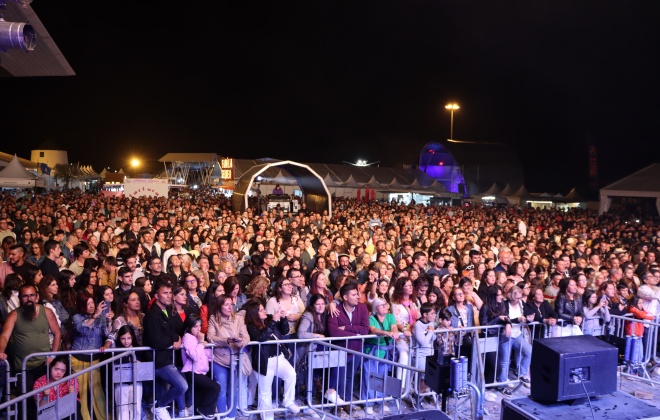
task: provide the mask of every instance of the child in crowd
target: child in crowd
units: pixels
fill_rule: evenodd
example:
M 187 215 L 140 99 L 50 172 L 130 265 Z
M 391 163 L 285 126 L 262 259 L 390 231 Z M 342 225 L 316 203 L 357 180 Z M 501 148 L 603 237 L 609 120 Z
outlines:
M 447 356 L 455 356 L 456 349 L 458 348 L 459 335 L 455 332 L 451 331 L 447 332 L 436 333 L 436 346 L 438 353 Z M 450 311 L 445 308 L 438 313 L 438 329 L 443 330 L 448 330 L 452 329 L 451 325 L 452 315 Z
M 189 314 L 184 322 L 185 333 L 182 341 L 183 349 L 182 353 L 183 367 L 181 371 L 185 376 L 191 390 L 194 396 L 194 404 L 198 413 L 205 419 L 213 419 L 220 390 L 220 385 L 215 381 L 206 375 L 210 368 L 209 362 L 213 360 L 212 349 L 206 347 L 206 343 L 204 340 L 204 335 L 201 331 L 202 320 L 196 314 Z
M 414 362 L 415 366 L 420 369 L 425 370 L 427 356 L 432 356 L 434 352 L 434 348 L 433 344 L 436 340 L 435 327 L 436 310 L 434 304 L 427 302 L 421 305 L 420 310 L 421 318 L 414 324 L 413 331 L 413 336 L 416 348 L 416 356 Z M 419 374 L 419 393 L 427 393 L 429 389 L 424 382 L 424 374 Z
M 115 384 L 114 389 L 115 402 L 118 418 L 122 420 L 141 420 L 142 383 L 137 381 L 135 388 L 133 386 L 132 375 L 127 375 L 125 382 Z M 137 342 L 132 325 L 124 325 L 118 330 L 115 344 L 116 348 L 131 348 Z M 128 367 L 133 371 L 130 362 L 130 357 L 122 358 L 121 364 Z M 134 411 L 133 403 L 135 399 L 137 403 Z M 126 372 L 123 368 L 120 372 Z M 133 416 L 135 410 L 135 418 Z
M 39 407 L 54 401 L 71 393 L 77 394 L 79 391 L 78 381 L 74 378 L 58 386 L 47 389 L 36 394 L 35 398 Z M 50 364 L 50 375 L 44 375 L 35 381 L 33 389 L 35 390 L 46 386 L 50 383 L 61 379 L 70 373 L 67 356 L 57 356 Z

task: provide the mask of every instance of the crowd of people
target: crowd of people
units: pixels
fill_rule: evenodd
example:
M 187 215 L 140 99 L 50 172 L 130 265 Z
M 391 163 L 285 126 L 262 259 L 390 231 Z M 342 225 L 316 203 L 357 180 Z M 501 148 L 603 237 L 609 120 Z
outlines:
M 435 332 L 475 326 L 499 326 L 499 359 L 488 363 L 497 382 L 509 382 L 511 356 L 517 361 L 517 379 L 528 386 L 532 346 L 526 323 L 539 322 L 555 336 L 574 334 L 606 335 L 611 315 L 630 313 L 637 319 L 657 320 L 660 315 L 660 268 L 655 260 L 660 247 L 660 227 L 655 219 L 632 220 L 580 209 L 565 211 L 510 207 L 404 205 L 396 202 L 358 202 L 346 199 L 335 199 L 332 215 L 308 211 L 304 205 L 298 214 L 252 209 L 234 212 L 228 199 L 199 190 L 168 198 L 117 198 L 66 192 L 24 196 L 0 195 L 0 323 L 0 359 L 6 359 L 14 373 L 22 370 L 23 359 L 30 353 L 87 350 L 91 354 L 67 357 L 33 357 L 27 361 L 25 373 L 29 387 L 39 388 L 67 373 L 80 371 L 99 362 L 109 348 L 149 347 L 154 350 L 142 356 L 154 362 L 156 383 L 154 396 L 150 387 L 117 383 L 113 395 L 104 395 L 100 373 L 93 372 L 36 396 L 38 405 L 76 391 L 83 419 L 102 418 L 115 411 L 121 419 L 146 416 L 146 406 L 133 407 L 133 397 L 150 402 L 156 419 L 197 415 L 210 419 L 220 413 L 229 420 L 255 403 L 266 420 L 280 403 L 291 413 L 299 413 L 297 385 L 301 357 L 310 346 L 278 343 L 285 339 L 357 338 L 336 343 L 358 352 L 423 368 L 425 356 L 435 353 L 469 355 L 470 335 Z M 380 396 L 367 383 L 370 372 L 385 374 L 387 365 L 349 353 L 346 365 L 330 369 L 322 398 L 338 406 L 353 398 L 355 389 L 361 388 L 367 414 L 373 414 Z M 393 374 L 404 383 L 412 379 L 406 369 L 397 368 Z M 635 333 L 648 343 L 648 328 L 633 327 Z M 248 342 L 260 342 L 259 351 L 249 351 Z M 502 385 L 499 392 L 510 396 L 510 388 Z M 377 408 L 385 413 L 390 409 L 383 403 Z M 422 377 L 419 392 L 427 390 Z M 327 376 L 314 374 L 316 383 Z M 232 363 L 238 375 L 231 379 Z

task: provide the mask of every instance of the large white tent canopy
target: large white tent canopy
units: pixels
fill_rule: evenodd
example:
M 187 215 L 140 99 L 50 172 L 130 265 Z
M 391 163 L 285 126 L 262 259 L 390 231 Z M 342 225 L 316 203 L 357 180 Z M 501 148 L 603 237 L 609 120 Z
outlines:
M 660 163 L 655 163 L 605 187 L 600 190 L 600 213 L 602 214 L 608 211 L 614 197 L 625 197 L 652 198 L 656 198 L 656 207 L 660 214 Z
M 15 156 L 9 164 L 0 171 L 0 187 L 9 188 L 29 188 L 37 186 L 44 186 L 44 180 L 38 176 L 30 172 L 21 164 L 16 156 Z

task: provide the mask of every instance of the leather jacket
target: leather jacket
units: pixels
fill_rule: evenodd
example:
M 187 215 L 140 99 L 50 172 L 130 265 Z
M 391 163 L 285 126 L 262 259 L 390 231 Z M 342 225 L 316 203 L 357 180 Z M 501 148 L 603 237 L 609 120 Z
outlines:
M 573 301 L 569 301 L 564 294 L 559 294 L 555 301 L 555 309 L 560 319 L 566 323 L 573 324 L 573 318 L 578 315 L 584 319 L 584 313 L 583 309 L 581 296 L 577 294 L 574 295 Z

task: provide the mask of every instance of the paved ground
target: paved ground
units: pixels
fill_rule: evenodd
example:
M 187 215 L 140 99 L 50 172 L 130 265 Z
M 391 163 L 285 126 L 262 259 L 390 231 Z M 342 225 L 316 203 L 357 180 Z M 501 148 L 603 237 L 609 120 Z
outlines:
M 618 375 L 618 389 L 631 395 L 640 392 L 647 393 L 651 399 L 644 401 L 659 408 L 660 408 L 660 378 L 654 377 L 658 384 L 655 388 L 651 384 L 632 378 L 628 378 L 623 375 Z M 484 419 L 489 420 L 500 420 L 501 401 L 504 397 L 501 393 L 496 391 L 494 394 L 497 400 L 485 402 L 485 414 Z M 364 409 L 360 406 L 354 406 L 352 417 L 345 411 L 340 412 L 340 416 L 344 419 L 356 418 L 357 419 L 379 419 L 383 417 L 382 413 L 377 411 L 374 415 L 367 415 Z M 457 418 L 464 420 L 472 419 L 469 397 L 464 397 L 459 400 L 459 406 Z M 521 398 L 529 395 L 529 389 L 521 386 L 514 389 L 513 395 L 505 398 Z M 312 417 L 309 414 L 301 413 L 297 415 L 286 415 L 282 414 L 275 416 L 278 419 L 308 419 Z M 402 413 L 410 413 L 417 412 L 408 400 L 404 399 L 401 407 Z M 454 413 L 455 400 L 450 400 L 448 404 L 448 410 L 447 414 L 453 419 Z M 397 414 L 396 404 L 392 401 L 389 405 L 391 410 L 390 414 Z M 428 409 L 433 409 L 436 407 L 427 403 L 423 403 L 421 408 Z M 253 416 L 247 417 L 236 417 L 242 420 L 256 420 L 257 416 Z

